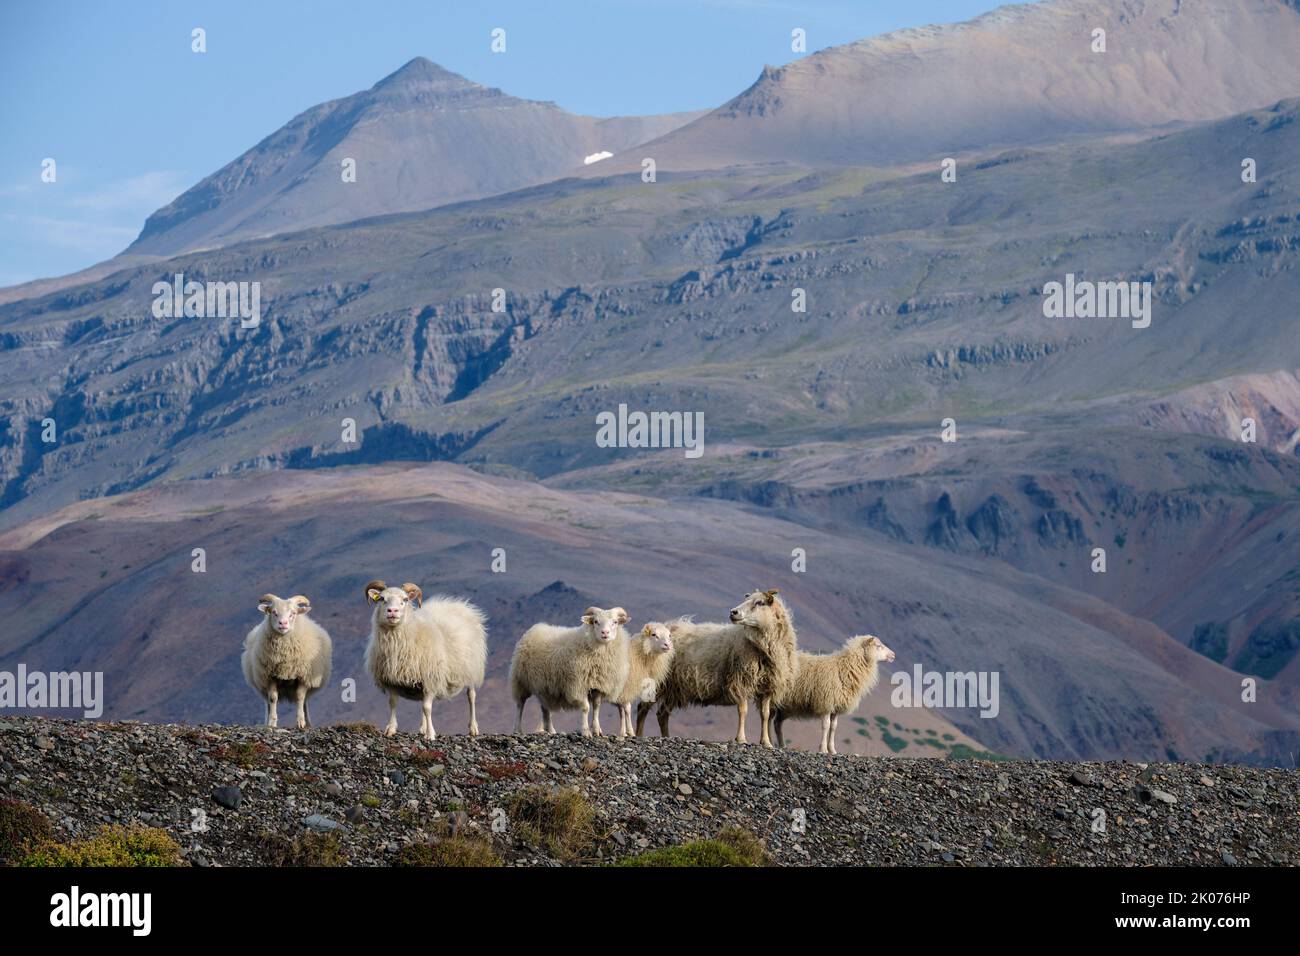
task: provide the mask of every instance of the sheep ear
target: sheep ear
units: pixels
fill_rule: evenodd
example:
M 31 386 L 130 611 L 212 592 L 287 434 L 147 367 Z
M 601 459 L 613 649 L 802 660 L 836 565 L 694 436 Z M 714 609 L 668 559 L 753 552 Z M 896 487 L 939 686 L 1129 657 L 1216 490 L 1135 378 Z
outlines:
M 311 609 L 310 603 L 307 597 L 301 594 L 293 596 L 289 602 L 295 606 L 299 613 L 309 613 Z
M 414 602 L 417 607 L 421 606 L 422 602 L 422 591 L 418 585 L 409 582 L 402 585 L 402 590 L 406 592 L 410 599 Z
M 268 593 L 260 597 L 257 606 L 259 611 L 269 614 L 273 608 L 273 602 L 276 599 L 274 595 Z
M 592 606 L 586 609 L 583 613 L 582 618 L 583 623 L 589 624 L 594 623 L 596 617 L 600 610 L 599 608 Z
M 780 591 L 777 589 L 771 589 L 761 592 L 765 595 L 768 604 L 773 604 L 776 596 Z
M 648 623 L 643 627 L 641 634 L 645 636 L 649 637 L 653 636 L 652 624 Z
M 631 619 L 626 610 L 620 607 L 616 607 L 611 610 L 611 612 L 617 624 L 625 624 Z
M 386 587 L 384 580 L 372 580 L 366 587 L 365 591 L 368 601 L 372 603 L 376 603 L 380 600 L 382 592 Z

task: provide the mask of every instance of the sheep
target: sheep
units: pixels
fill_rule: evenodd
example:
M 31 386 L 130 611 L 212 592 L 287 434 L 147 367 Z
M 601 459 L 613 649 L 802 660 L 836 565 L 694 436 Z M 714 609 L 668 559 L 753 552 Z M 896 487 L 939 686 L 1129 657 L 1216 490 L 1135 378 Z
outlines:
M 895 661 L 895 653 L 873 635 L 860 635 L 849 639 L 841 649 L 831 654 L 815 654 L 799 651 L 797 672 L 793 684 L 775 700 L 771 718 L 778 748 L 784 748 L 783 724 L 786 719 L 820 717 L 822 721 L 822 735 L 819 753 L 836 754 L 834 737 L 839 716 L 856 710 L 863 696 L 875 686 L 880 676 L 878 663 Z
M 734 741 L 745 744 L 745 722 L 750 698 L 757 698 L 761 719 L 761 743 L 770 748 L 769 722 L 772 699 L 788 691 L 797 665 L 797 636 L 789 609 L 773 590 L 751 592 L 730 614 L 731 624 L 696 623 L 685 617 L 669 625 L 676 649 L 668 674 L 660 689 L 657 714 L 661 735 L 668 736 L 671 711 L 689 705 L 734 705 L 738 713 L 738 727 Z M 638 710 L 638 734 L 649 708 L 644 702 Z
M 307 699 L 329 681 L 331 671 L 332 643 L 326 630 L 306 616 L 312 607 L 304 595 L 296 595 L 286 600 L 268 592 L 259 598 L 257 607 L 264 617 L 246 636 L 241 661 L 246 682 L 266 701 L 266 726 L 273 728 L 278 726 L 277 704 L 281 693 L 292 696 L 297 705 L 297 729 L 305 729 L 310 725 Z
M 524 633 L 516 645 L 511 661 L 510 680 L 512 695 L 517 705 L 516 734 L 522 734 L 523 709 L 530 695 L 538 698 L 542 714 L 541 732 L 555 733 L 552 711 L 581 709 L 582 713 L 581 734 L 590 737 L 589 716 L 594 710 L 594 734 L 602 736 L 599 709 L 602 697 L 614 698 L 622 692 L 627 679 L 629 652 L 626 632 L 622 627 L 630 618 L 621 606 L 606 610 L 595 606 L 586 608 L 579 626 L 563 627 L 542 623 L 535 624 Z
M 427 741 L 436 739 L 431 713 L 434 700 L 447 699 L 465 690 L 469 708 L 469 736 L 477 736 L 476 690 L 484 681 L 487 652 L 486 617 L 477 607 L 465 600 L 440 595 L 425 601 L 420 587 L 412 583 L 390 588 L 380 579 L 366 585 L 366 598 L 374 607 L 371 629 L 365 655 L 366 666 L 379 689 L 389 695 L 390 718 L 384 732 L 388 738 L 397 734 L 396 710 L 398 697 L 421 701 L 422 715 L 420 733 Z
M 629 643 L 629 664 L 627 678 L 621 691 L 610 699 L 618 707 L 620 715 L 620 738 L 633 734 L 632 706 L 634 702 L 641 701 L 653 702 L 670 666 L 674 650 L 673 639 L 668 625 L 658 622 L 649 622 Z

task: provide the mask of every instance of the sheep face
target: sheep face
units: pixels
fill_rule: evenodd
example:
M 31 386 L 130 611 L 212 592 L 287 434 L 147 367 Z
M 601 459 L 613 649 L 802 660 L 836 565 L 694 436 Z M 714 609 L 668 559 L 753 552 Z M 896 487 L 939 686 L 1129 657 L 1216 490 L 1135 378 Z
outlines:
M 292 630 L 298 614 L 307 614 L 312 607 L 304 595 L 296 595 L 288 599 L 282 599 L 272 594 L 265 594 L 259 600 L 258 609 L 267 615 L 272 633 L 280 635 L 288 634 Z
M 748 594 L 743 602 L 730 611 L 730 620 L 734 623 L 757 628 L 762 628 L 771 624 L 780 619 L 784 612 L 784 606 L 777 597 L 778 590 L 772 589 L 764 591 L 755 591 Z
M 643 629 L 642 636 L 648 639 L 648 645 L 651 651 L 656 654 L 670 653 L 673 649 L 673 640 L 669 626 L 665 624 L 656 622 L 646 624 Z
M 889 648 L 878 638 L 874 636 L 869 636 L 864 644 L 864 651 L 871 658 L 878 662 L 883 662 L 888 663 L 895 661 L 895 653 Z
M 582 623 L 589 628 L 599 642 L 607 643 L 615 639 L 619 633 L 619 628 L 629 620 L 629 615 L 623 608 L 619 607 L 608 609 L 603 609 L 593 606 L 586 609 L 582 618 Z
M 374 617 L 375 624 L 379 627 L 389 629 L 401 627 L 405 623 L 412 608 L 420 606 L 422 599 L 421 589 L 416 584 L 408 583 L 399 587 L 386 585 L 381 581 L 373 581 L 367 586 L 366 593 L 368 600 L 375 606 Z

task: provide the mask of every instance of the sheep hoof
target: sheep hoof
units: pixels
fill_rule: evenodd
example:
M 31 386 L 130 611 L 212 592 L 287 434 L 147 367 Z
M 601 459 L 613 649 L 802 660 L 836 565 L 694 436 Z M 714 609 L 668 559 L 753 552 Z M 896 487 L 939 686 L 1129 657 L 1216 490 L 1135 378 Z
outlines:
M 385 737 L 391 737 L 395 736 L 396 732 L 396 726 L 390 726 L 385 729 L 384 734 Z
M 477 724 L 472 724 L 469 729 L 469 736 L 478 736 L 480 732 Z

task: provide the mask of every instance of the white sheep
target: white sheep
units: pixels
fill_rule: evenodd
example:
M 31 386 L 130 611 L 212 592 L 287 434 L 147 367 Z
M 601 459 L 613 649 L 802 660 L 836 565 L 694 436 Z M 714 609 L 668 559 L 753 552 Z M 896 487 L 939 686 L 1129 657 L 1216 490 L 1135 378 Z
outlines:
M 797 671 L 793 684 L 774 701 L 772 721 L 778 747 L 784 747 L 783 722 L 788 719 L 821 717 L 822 722 L 822 737 L 819 753 L 836 754 L 834 739 L 839 716 L 857 710 L 863 696 L 874 687 L 880 677 L 879 662 L 894 662 L 895 653 L 873 635 L 861 635 L 850 638 L 840 650 L 830 654 L 799 653 Z
M 603 697 L 615 697 L 622 692 L 628 673 L 628 639 L 623 626 L 630 618 L 622 607 L 607 609 L 588 607 L 577 627 L 563 627 L 542 623 L 535 624 L 525 632 L 516 645 L 511 661 L 510 680 L 512 694 L 517 706 L 515 733 L 522 733 L 523 708 L 531 695 L 538 698 L 542 714 L 541 732 L 556 733 L 551 712 L 557 710 L 582 710 L 582 736 L 592 736 L 588 716 L 594 712 L 594 734 L 600 736 L 599 706 Z
M 656 699 L 658 688 L 666 676 L 672 661 L 674 642 L 668 625 L 660 622 L 649 622 L 629 642 L 629 663 L 627 677 L 620 692 L 610 698 L 620 712 L 620 738 L 633 734 L 632 705 L 638 701 L 650 703 Z M 643 724 L 645 714 L 638 713 Z
M 390 717 L 384 733 L 391 738 L 397 731 L 396 709 L 398 697 L 421 701 L 422 715 L 420 734 L 430 741 L 436 738 L 431 713 L 433 701 L 450 698 L 464 689 L 469 704 L 469 735 L 479 734 L 476 718 L 476 690 L 484 680 L 487 652 L 486 617 L 476 606 L 464 600 L 440 596 L 424 601 L 420 587 L 411 583 L 391 588 L 379 579 L 366 585 L 367 600 L 374 605 L 371 630 L 365 654 L 366 666 L 378 687 L 389 695 Z
M 662 736 L 668 736 L 669 717 L 674 709 L 694 705 L 732 705 L 738 709 L 738 728 L 734 741 L 745 743 L 745 722 L 750 698 L 757 698 L 761 719 L 761 743 L 770 748 L 769 723 L 772 699 L 787 691 L 797 667 L 797 636 L 789 609 L 773 590 L 751 592 L 730 614 L 731 624 L 696 623 L 684 617 L 669 624 L 676 648 L 669 671 L 659 691 L 657 716 Z M 643 725 L 647 705 L 640 705 L 637 724 Z
M 260 597 L 257 606 L 264 618 L 246 635 L 241 662 L 246 682 L 266 701 L 266 722 L 269 727 L 278 727 L 277 703 L 280 695 L 292 696 L 297 706 L 297 727 L 302 730 L 309 726 L 307 698 L 327 683 L 331 674 L 332 642 L 326 630 L 306 616 L 311 610 L 310 602 L 304 595 L 296 595 L 286 600 L 270 593 Z

